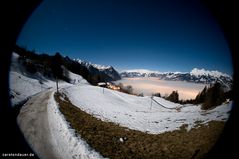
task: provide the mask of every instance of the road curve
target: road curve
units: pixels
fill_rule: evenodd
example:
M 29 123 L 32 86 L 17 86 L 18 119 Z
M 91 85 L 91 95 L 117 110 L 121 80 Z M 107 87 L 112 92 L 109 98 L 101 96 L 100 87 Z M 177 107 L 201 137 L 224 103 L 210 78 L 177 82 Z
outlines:
M 42 92 L 31 97 L 31 99 L 22 107 L 17 119 L 18 124 L 26 140 L 39 157 L 43 159 L 57 159 L 58 154 L 55 152 L 53 150 L 54 145 L 50 139 L 52 138 L 50 131 L 50 129 L 48 119 L 47 107 L 49 98 L 53 91 L 54 90 L 49 90 Z

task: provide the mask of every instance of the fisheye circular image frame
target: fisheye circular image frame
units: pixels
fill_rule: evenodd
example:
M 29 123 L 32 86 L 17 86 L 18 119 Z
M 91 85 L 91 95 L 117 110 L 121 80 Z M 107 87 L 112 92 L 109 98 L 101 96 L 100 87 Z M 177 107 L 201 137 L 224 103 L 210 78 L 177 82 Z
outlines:
M 224 155 L 235 157 L 235 148 L 230 146 L 237 138 L 237 130 L 232 131 L 235 126 L 236 115 L 238 111 L 237 64 L 235 59 L 237 34 L 232 35 L 230 31 L 236 31 L 233 21 L 233 9 L 230 3 L 213 5 L 213 1 L 176 2 L 152 1 L 87 1 L 64 1 L 56 3 L 52 0 L 27 4 L 19 2 L 14 5 L 17 9 L 14 13 L 14 30 L 8 44 L 4 47 L 8 60 L 9 70 L 2 69 L 7 78 L 3 77 L 3 106 L 1 106 L 1 122 L 4 128 L 3 135 L 9 137 L 2 141 L 1 155 L 5 157 L 12 156 L 23 156 L 33 158 L 211 158 Z M 218 6 L 222 7 L 228 12 L 222 12 Z M 11 140 L 16 143 L 11 146 Z

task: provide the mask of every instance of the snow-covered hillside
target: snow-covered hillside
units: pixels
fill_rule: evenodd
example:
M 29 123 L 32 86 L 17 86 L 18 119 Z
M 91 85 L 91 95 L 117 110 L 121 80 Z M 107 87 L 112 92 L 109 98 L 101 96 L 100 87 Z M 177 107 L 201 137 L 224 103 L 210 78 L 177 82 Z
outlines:
M 153 97 L 160 105 L 153 101 L 148 96 L 144 97 L 140 97 L 126 94 L 108 89 L 103 90 L 103 88 L 87 85 L 82 85 L 73 87 L 63 88 L 62 91 L 69 98 L 72 103 L 80 108 L 84 111 L 87 112 L 104 121 L 109 121 L 113 122 L 118 123 L 122 126 L 132 129 L 155 134 L 161 133 L 167 131 L 172 131 L 178 129 L 183 124 L 188 124 L 190 129 L 199 121 L 206 123 L 212 120 L 223 120 L 225 121 L 228 117 L 228 113 L 231 108 L 231 104 L 225 104 L 218 107 L 212 110 L 208 111 L 204 111 L 200 109 L 200 106 L 190 105 L 180 105 L 170 102 L 158 97 Z M 176 108 L 181 108 L 181 111 L 177 111 Z
M 25 138 L 31 147 L 40 158 L 49 159 L 83 158 L 97 159 L 102 158 L 100 154 L 94 151 L 80 136 L 76 136 L 74 130 L 70 128 L 64 117 L 60 112 L 57 104 L 54 100 L 53 94 L 56 90 L 56 83 L 51 79 L 47 79 L 43 77 L 40 73 L 32 74 L 27 73 L 24 69 L 18 62 L 18 55 L 13 52 L 12 61 L 10 75 L 10 93 L 12 97 L 11 100 L 13 106 L 17 104 L 21 103 L 27 99 L 30 99 L 22 107 L 19 114 L 17 118 L 18 124 Z M 73 73 L 64 68 L 64 71 L 68 73 L 70 83 L 63 81 L 59 81 L 59 87 L 64 88 L 84 85 L 85 86 L 90 85 L 87 81 L 79 75 Z
M 41 82 L 40 81 L 36 79 L 30 78 L 19 73 L 14 71 L 10 71 L 10 96 L 12 104 L 12 106 L 19 104 L 26 100 L 29 97 L 35 94 L 45 90 L 52 87 L 54 84 L 54 82 L 53 81 L 49 81 Z
M 14 53 L 12 55 L 12 61 L 9 75 L 10 91 L 10 98 L 13 106 L 17 104 L 19 104 L 23 102 L 31 96 L 35 94 L 50 88 L 53 87 L 54 83 L 55 82 L 46 79 L 42 76 L 40 74 L 36 75 L 33 75 L 27 74 L 23 67 L 18 63 L 18 54 Z
M 90 85 L 86 80 L 79 75 L 75 74 L 64 68 L 64 72 L 68 74 L 70 83 L 63 81 L 59 81 L 60 92 L 64 93 L 74 105 L 80 108 L 84 111 L 104 121 L 111 121 L 127 128 L 153 134 L 159 134 L 168 131 L 172 131 L 178 129 L 184 124 L 188 124 L 188 129 L 192 128 L 199 122 L 204 124 L 212 120 L 227 121 L 231 107 L 231 103 L 221 105 L 212 110 L 206 111 L 201 110 L 200 106 L 192 105 L 181 105 L 170 102 L 158 97 L 154 97 L 152 101 L 150 96 L 140 97 L 119 92 L 104 88 Z M 88 158 L 93 159 L 104 158 L 86 143 L 82 137 L 76 134 L 59 110 L 58 104 L 54 99 L 53 95 L 56 90 L 56 84 L 54 79 L 47 79 L 39 73 L 29 74 L 18 62 L 18 55 L 13 53 L 10 75 L 10 88 L 11 100 L 13 105 L 20 103 L 25 100 L 30 99 L 27 103 L 23 105 L 17 119 L 19 126 L 27 141 L 39 157 L 49 159 L 60 158 L 58 159 L 73 158 Z
M 85 158 L 98 159 L 103 158 L 100 154 L 90 147 L 79 135 L 75 135 L 75 134 L 74 130 L 73 130 L 65 119 L 64 115 L 59 111 L 59 109 L 58 105 L 55 101 L 52 92 L 48 105 L 48 111 L 47 109 L 48 116 L 52 116 L 49 119 L 49 124 L 51 132 L 54 147 L 58 153 L 58 159 L 79 158 Z
M 18 63 L 18 59 L 19 55 L 13 52 L 12 57 L 12 61 L 9 75 L 10 91 L 10 97 L 12 104 L 12 106 L 19 104 L 25 101 L 31 96 L 37 93 L 44 91 L 53 87 L 56 87 L 56 83 L 53 79 L 49 79 L 45 78 L 42 74 L 38 73 L 34 74 L 29 74 L 22 65 Z M 66 70 L 68 73 L 70 81 L 70 83 L 67 83 L 63 81 L 59 81 L 59 86 L 62 87 L 66 85 L 75 84 L 88 84 L 88 82 L 80 76 L 71 72 L 67 70 Z
M 69 80 L 70 78 L 70 83 L 74 85 L 79 85 L 84 84 L 85 85 L 89 85 L 89 83 L 81 76 L 77 74 L 73 73 L 72 72 L 67 70 L 68 69 L 64 69 L 68 72 Z
M 53 95 L 55 91 L 51 89 L 39 93 L 32 96 L 30 100 L 23 106 L 17 118 L 18 123 L 27 141 L 31 147 L 40 158 L 49 159 L 70 159 L 79 158 L 98 159 L 103 157 L 88 145 L 80 136 L 76 135 L 74 130 L 70 127 L 64 116 L 63 116 L 59 110 L 58 105 L 54 99 Z M 65 85 L 64 87 L 69 87 Z

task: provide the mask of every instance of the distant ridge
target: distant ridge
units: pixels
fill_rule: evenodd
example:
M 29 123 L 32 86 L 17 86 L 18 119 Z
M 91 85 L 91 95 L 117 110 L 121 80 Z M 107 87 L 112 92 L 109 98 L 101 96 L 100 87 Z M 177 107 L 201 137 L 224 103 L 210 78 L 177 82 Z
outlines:
M 157 77 L 162 80 L 179 81 L 184 81 L 196 83 L 212 84 L 216 82 L 218 82 L 222 84 L 225 89 L 230 90 L 232 87 L 232 77 L 229 75 L 225 73 L 220 72 L 216 70 L 210 71 L 203 68 L 202 69 L 194 68 L 189 72 L 166 72 L 154 71 L 143 69 L 123 70 L 120 74 L 122 78 L 126 78 L 143 77 Z

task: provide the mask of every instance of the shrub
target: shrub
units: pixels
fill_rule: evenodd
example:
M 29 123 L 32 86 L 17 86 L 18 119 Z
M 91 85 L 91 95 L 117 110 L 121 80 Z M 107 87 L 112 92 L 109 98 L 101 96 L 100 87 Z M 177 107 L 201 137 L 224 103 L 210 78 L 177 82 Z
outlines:
M 145 94 L 141 93 L 139 94 L 138 95 L 138 96 L 143 97 L 145 96 L 143 95 Z
M 133 94 L 133 87 L 131 85 L 127 85 L 126 87 L 122 85 L 124 84 L 120 83 L 117 85 L 119 87 L 121 92 L 129 94 Z M 137 95 L 136 93 L 135 95 Z M 142 95 L 143 95 L 143 94 L 142 93 Z
M 133 93 L 133 89 L 131 85 L 127 85 L 129 86 L 126 86 L 126 91 L 128 94 L 132 94 Z
M 156 93 L 152 94 L 152 96 L 161 97 L 161 94 L 159 93 Z

